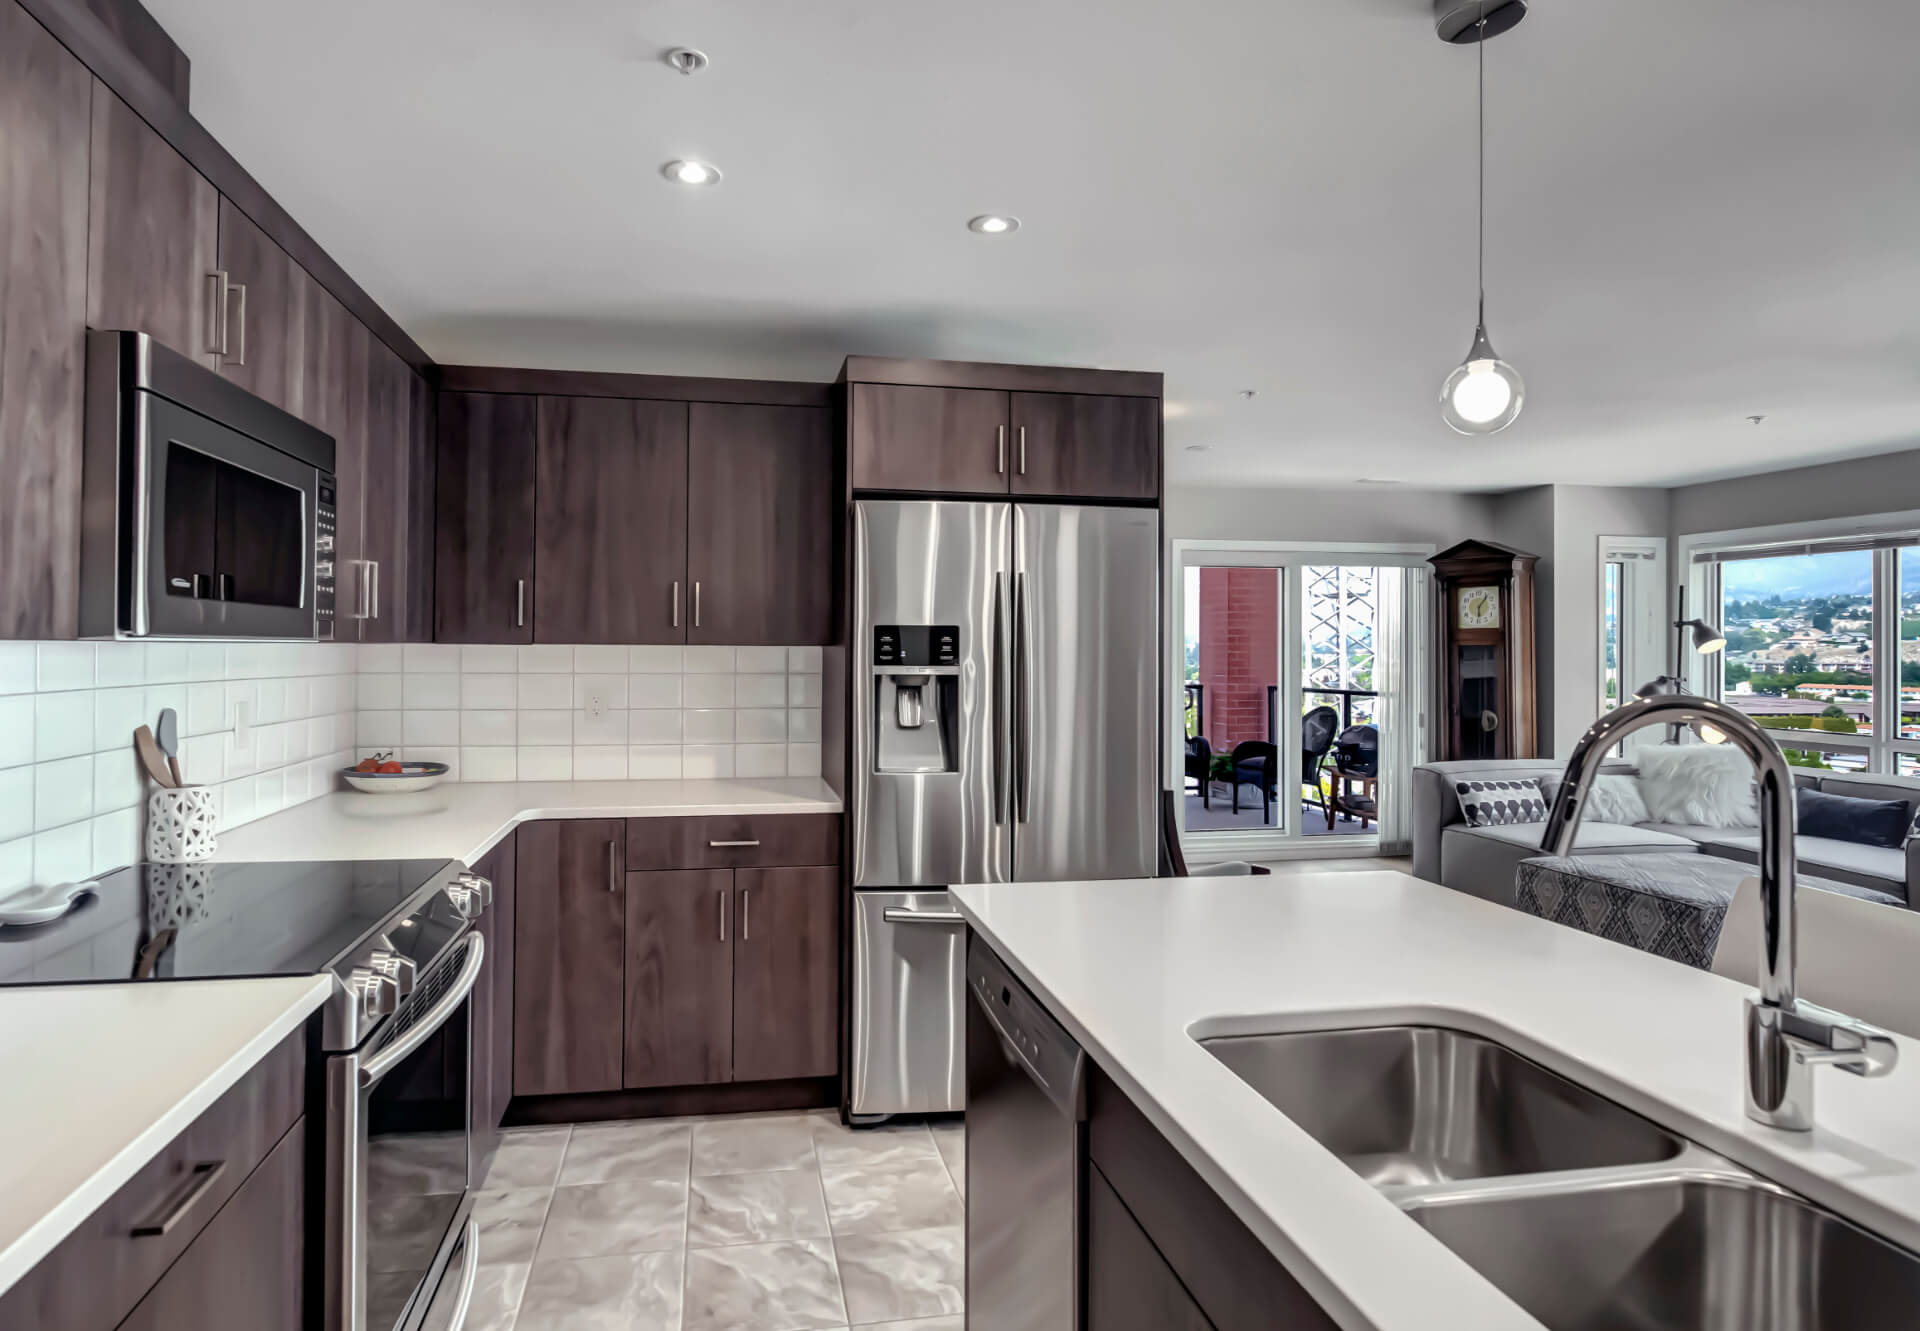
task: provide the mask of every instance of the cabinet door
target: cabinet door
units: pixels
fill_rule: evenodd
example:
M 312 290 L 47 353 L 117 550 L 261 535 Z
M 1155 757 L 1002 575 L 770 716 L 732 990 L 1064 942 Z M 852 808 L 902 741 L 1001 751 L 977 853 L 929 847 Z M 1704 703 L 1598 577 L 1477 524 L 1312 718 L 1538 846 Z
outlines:
M 466 643 L 528 643 L 533 633 L 535 435 L 535 399 L 529 396 L 442 392 L 437 399 L 434 529 L 434 641 Z
M 824 408 L 696 403 L 690 408 L 687 549 L 687 572 L 694 590 L 687 641 L 743 645 L 827 643 L 832 631 L 834 495 L 830 412 Z
M 302 1118 L 292 1128 L 161 1279 L 122 1322 L 118 1331 L 196 1331 L 213 1328 L 296 1328 L 303 1324 L 305 1287 L 305 1151 L 306 1121 Z
M 414 470 L 411 454 L 414 443 L 409 420 L 411 371 L 399 357 L 369 332 L 364 342 L 367 354 L 367 379 L 362 557 L 370 563 L 364 574 L 372 579 L 365 602 L 366 617 L 360 623 L 362 642 L 395 642 L 405 640 L 404 623 L 415 579 L 406 552 Z
M 1213 1331 L 1212 1325 L 1096 1167 L 1089 1166 L 1087 1182 L 1086 1295 L 1086 1331 Z
M 852 481 L 855 489 L 996 494 L 1008 492 L 1008 392 L 994 390 L 855 384 L 851 394 Z
M 435 394 L 424 377 L 408 367 L 408 500 L 403 528 L 407 571 L 404 611 L 399 617 L 402 640 L 409 642 L 432 642 L 435 586 L 435 432 L 436 410 Z
M 839 872 L 833 868 L 775 868 L 735 870 L 738 935 L 735 950 L 733 1077 L 737 1081 L 827 1076 L 837 1072 L 838 932 Z
M 536 498 L 535 641 L 557 643 L 666 643 L 684 641 L 690 608 L 686 583 L 687 403 L 606 398 L 542 397 L 539 401 Z
M 0 5 L 0 451 L 6 459 L 6 484 L 0 488 L 0 638 L 69 638 L 76 635 L 83 377 L 88 231 L 88 159 L 93 79 L 84 66 L 17 4 Z
M 217 269 L 219 195 L 213 186 L 105 85 L 95 81 L 92 102 L 87 323 L 96 329 L 131 329 L 146 332 L 173 349 L 214 365 L 217 325 L 209 278 Z
M 1048 393 L 1013 393 L 1012 398 L 1011 490 L 1015 494 L 1097 499 L 1156 499 L 1159 493 L 1160 401 L 1154 398 Z
M 731 1078 L 733 994 L 732 870 L 635 872 L 627 877 L 624 1085 L 635 1088 L 721 1083 Z
M 301 412 L 307 287 L 301 268 L 229 200 L 222 197 L 219 202 L 218 244 L 219 268 L 227 272 L 232 285 L 227 312 L 229 327 L 228 354 L 218 361 L 223 376 L 287 411 L 297 414 Z
M 366 502 L 366 435 L 368 416 L 369 335 L 359 321 L 334 297 L 303 271 L 299 276 L 303 287 L 300 416 L 334 439 L 337 504 L 334 563 L 336 592 L 335 635 L 341 641 L 357 641 L 370 589 L 362 565 Z
M 514 1006 L 514 1094 L 549 1094 L 617 1090 L 622 1084 L 625 926 L 623 824 L 617 820 L 570 820 L 529 823 L 517 829 Z

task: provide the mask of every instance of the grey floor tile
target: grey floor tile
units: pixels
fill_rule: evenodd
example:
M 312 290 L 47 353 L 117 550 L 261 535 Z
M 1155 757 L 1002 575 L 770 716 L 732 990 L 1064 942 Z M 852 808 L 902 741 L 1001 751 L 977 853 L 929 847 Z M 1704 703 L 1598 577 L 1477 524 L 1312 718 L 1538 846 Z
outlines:
M 964 1306 L 963 1231 L 956 1227 L 884 1234 L 836 1236 L 834 1243 L 848 1310 L 855 1325 L 962 1313 Z
M 830 1223 L 835 1234 L 879 1233 L 960 1226 L 965 1218 L 960 1198 L 938 1153 L 925 1157 L 889 1158 L 821 1168 L 821 1173 Z
M 693 1125 L 682 1120 L 648 1120 L 642 1121 L 586 1124 L 575 1127 L 558 1180 L 562 1186 L 604 1182 L 614 1179 L 686 1178 Z
M 511 1130 L 505 1133 L 484 1185 L 488 1190 L 499 1190 L 553 1186 L 572 1130 L 562 1126 Z
M 964 1197 L 966 1182 L 966 1149 L 964 1127 L 958 1120 L 947 1123 L 936 1124 L 932 1128 L 932 1136 L 957 1191 Z
M 700 1176 L 693 1178 L 688 1207 L 687 1242 L 694 1248 L 754 1243 L 795 1238 L 825 1236 L 830 1234 L 820 1180 L 814 1170 L 794 1170 Z
M 764 1244 L 693 1250 L 686 1254 L 685 1313 L 682 1331 L 809 1331 L 846 1326 L 847 1320 L 831 1242 L 824 1239 L 803 1239 Z
M 692 1139 L 692 1174 L 703 1175 L 811 1168 L 815 1162 L 811 1121 L 809 1115 L 797 1114 L 725 1117 L 700 1120 L 694 1124 Z
M 424 1271 L 431 1265 L 460 1201 L 454 1194 L 398 1195 L 370 1201 L 367 1216 L 369 1270 L 376 1272 Z
M 541 1259 L 581 1258 L 679 1249 L 686 1244 L 687 1185 L 684 1177 L 665 1179 L 616 1179 L 602 1183 L 557 1188 L 540 1246 Z
M 552 1195 L 548 1188 L 505 1189 L 476 1192 L 472 1216 L 480 1225 L 479 1248 L 482 1266 L 528 1264 L 533 1260 Z
M 821 1115 L 812 1119 L 816 1150 L 822 1166 L 845 1165 L 863 1162 L 938 1157 L 938 1151 L 925 1123 L 912 1120 L 859 1128 L 845 1127 L 836 1117 Z
M 868 1323 L 853 1327 L 850 1331 L 964 1331 L 964 1315 L 956 1315 L 883 1323 Z
M 536 1260 L 513 1331 L 680 1331 L 683 1258 L 677 1251 L 562 1261 Z

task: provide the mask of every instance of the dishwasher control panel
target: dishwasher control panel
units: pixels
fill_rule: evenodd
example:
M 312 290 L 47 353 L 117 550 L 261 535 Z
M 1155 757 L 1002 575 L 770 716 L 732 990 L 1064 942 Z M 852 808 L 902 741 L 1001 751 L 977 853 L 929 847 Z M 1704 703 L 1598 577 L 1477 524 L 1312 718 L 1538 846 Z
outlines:
M 1019 1060 L 1036 1083 L 1062 1111 L 1077 1119 L 1084 1116 L 1084 1053 L 1066 1030 L 1045 1010 L 991 949 L 976 934 L 970 943 L 968 959 L 968 986 L 972 997 L 999 1035 L 1005 1052 Z

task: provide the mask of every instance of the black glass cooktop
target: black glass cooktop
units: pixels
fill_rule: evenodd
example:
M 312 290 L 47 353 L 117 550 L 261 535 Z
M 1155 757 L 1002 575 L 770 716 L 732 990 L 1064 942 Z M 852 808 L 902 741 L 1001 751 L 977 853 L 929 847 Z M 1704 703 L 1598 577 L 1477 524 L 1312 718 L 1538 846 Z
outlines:
M 456 865 L 446 860 L 152 864 L 132 866 L 98 878 L 99 890 L 57 921 L 41 925 L 0 927 L 0 985 L 319 974 L 355 953 L 382 931 L 394 950 L 426 963 L 464 923 L 445 896 L 423 891 Z

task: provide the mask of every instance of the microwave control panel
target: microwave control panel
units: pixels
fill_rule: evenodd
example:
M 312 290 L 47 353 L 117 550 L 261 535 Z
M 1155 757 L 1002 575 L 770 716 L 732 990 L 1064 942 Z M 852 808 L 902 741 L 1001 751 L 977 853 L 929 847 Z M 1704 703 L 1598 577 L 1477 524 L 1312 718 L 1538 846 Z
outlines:
M 319 477 L 315 515 L 314 588 L 315 634 L 317 641 L 335 640 L 335 554 L 337 494 L 334 477 L 323 474 Z

